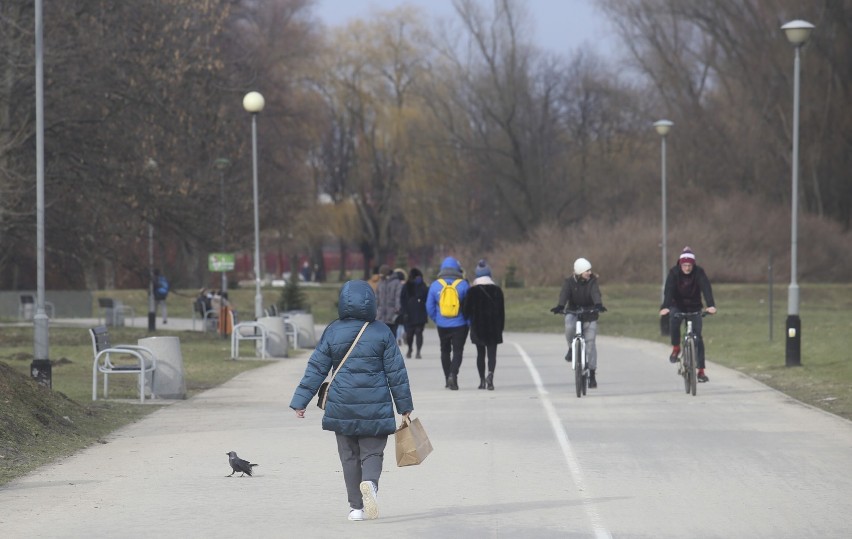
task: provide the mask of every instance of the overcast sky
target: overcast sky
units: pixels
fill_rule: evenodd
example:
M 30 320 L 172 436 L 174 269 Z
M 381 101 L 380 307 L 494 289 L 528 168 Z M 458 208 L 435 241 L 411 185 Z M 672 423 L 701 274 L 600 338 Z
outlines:
M 533 19 L 536 30 L 536 41 L 541 47 L 567 56 L 579 46 L 586 44 L 604 56 L 613 55 L 617 45 L 605 18 L 596 7 L 594 0 L 523 0 Z M 412 4 L 433 15 L 447 17 L 454 16 L 451 0 L 317 0 L 316 13 L 327 24 L 331 26 L 340 25 L 355 17 L 368 18 L 375 9 L 384 10 L 405 4 Z M 479 0 L 485 5 L 490 7 L 490 0 Z

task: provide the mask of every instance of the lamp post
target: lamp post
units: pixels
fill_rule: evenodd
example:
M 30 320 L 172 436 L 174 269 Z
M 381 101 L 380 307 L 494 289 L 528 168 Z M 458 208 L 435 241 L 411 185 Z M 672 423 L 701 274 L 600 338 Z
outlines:
M 34 358 L 31 364 L 31 375 L 39 383 L 49 388 L 52 386 L 52 369 L 49 357 L 49 320 L 44 308 L 45 302 L 45 247 L 44 224 L 45 205 L 44 194 L 44 128 L 43 55 L 43 13 L 41 0 L 35 0 L 35 26 L 36 132 L 36 207 L 37 249 L 37 276 L 36 311 L 33 318 L 34 342 Z
M 231 164 L 230 160 L 226 158 L 217 158 L 214 162 L 214 167 L 220 172 L 220 227 L 221 253 L 225 254 L 226 246 L 226 227 L 225 204 L 225 194 L 224 177 L 225 171 Z M 227 292 L 227 272 L 223 269 L 221 276 L 221 291 L 223 294 Z
M 786 347 L 785 362 L 786 366 L 801 366 L 801 321 L 799 315 L 799 287 L 797 283 L 797 226 L 798 204 L 798 184 L 799 122 L 800 76 L 800 49 L 805 44 L 809 37 L 815 25 L 803 20 L 795 20 L 784 24 L 781 28 L 785 33 L 788 40 L 795 48 L 794 71 L 794 91 L 792 149 L 792 195 L 791 224 L 791 252 L 790 283 L 788 291 L 788 315 L 786 321 Z
M 154 232 L 153 219 L 150 208 L 149 210 L 147 231 L 148 235 L 148 332 L 156 332 L 156 305 L 154 295 L 154 290 L 155 286 L 154 279 L 154 239 L 153 241 Z M 147 173 L 149 184 L 149 194 L 151 191 L 150 182 L 152 182 L 158 167 L 157 161 L 149 157 L 145 164 L 145 170 Z
M 255 300 L 255 318 L 260 319 L 262 315 L 261 277 L 260 272 L 260 246 L 258 196 L 257 136 L 256 121 L 257 114 L 263 110 L 265 103 L 263 96 L 259 92 L 253 91 L 246 94 L 243 99 L 243 105 L 245 110 L 252 114 L 252 152 L 253 176 L 254 220 L 255 248 L 254 262 L 256 291 Z
M 669 131 L 674 124 L 670 120 L 662 119 L 653 124 L 654 128 L 661 137 L 661 208 L 662 238 L 661 242 L 662 248 L 662 272 L 661 299 L 665 299 L 665 284 L 667 276 L 668 265 L 667 254 L 667 196 L 666 173 L 666 137 Z M 670 335 L 670 327 L 666 320 L 661 322 L 661 335 Z

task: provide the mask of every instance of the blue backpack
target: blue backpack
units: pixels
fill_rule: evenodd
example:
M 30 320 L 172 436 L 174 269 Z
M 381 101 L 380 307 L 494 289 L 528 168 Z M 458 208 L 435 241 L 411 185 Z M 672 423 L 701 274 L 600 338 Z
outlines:
M 157 299 L 166 299 L 167 296 L 170 290 L 170 285 L 168 281 L 163 275 L 158 277 L 155 290 L 155 295 Z

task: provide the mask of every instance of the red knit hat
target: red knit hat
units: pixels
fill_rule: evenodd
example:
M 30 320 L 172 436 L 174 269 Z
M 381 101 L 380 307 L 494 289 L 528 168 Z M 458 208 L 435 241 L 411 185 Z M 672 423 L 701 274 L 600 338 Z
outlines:
M 695 265 L 695 256 L 693 252 L 689 246 L 685 246 L 679 257 L 678 264 L 682 264 L 687 263 Z

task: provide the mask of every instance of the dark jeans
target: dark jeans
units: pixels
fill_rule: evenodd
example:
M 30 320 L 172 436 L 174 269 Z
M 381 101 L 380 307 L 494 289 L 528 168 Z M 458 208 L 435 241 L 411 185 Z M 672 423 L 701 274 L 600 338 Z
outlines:
M 395 324 L 387 323 L 386 324 L 391 331 L 391 332 L 394 336 L 394 341 L 396 341 L 397 329 L 399 324 Z
M 463 351 L 469 329 L 467 325 L 447 328 L 441 327 L 437 327 L 440 342 L 441 362 L 445 378 L 452 374 L 457 376 L 462 362 Z
M 425 324 L 417 324 L 419 325 L 407 326 L 405 328 L 405 343 L 410 351 L 413 344 L 416 344 L 416 351 L 419 355 L 421 351 L 423 343 L 423 332 Z
M 705 368 L 705 350 L 702 335 L 703 318 L 700 316 L 691 317 L 693 333 L 695 335 L 696 353 L 696 358 L 697 366 L 700 370 Z M 681 345 L 681 326 L 685 324 L 686 319 L 675 319 L 674 314 L 680 312 L 677 308 L 672 308 L 669 315 L 670 325 L 671 342 L 673 346 Z
M 490 343 L 486 345 L 480 344 L 476 344 L 477 352 L 477 368 L 481 379 L 485 377 L 486 355 L 487 353 L 487 364 L 489 373 L 493 373 L 496 367 L 496 361 L 497 343 Z

